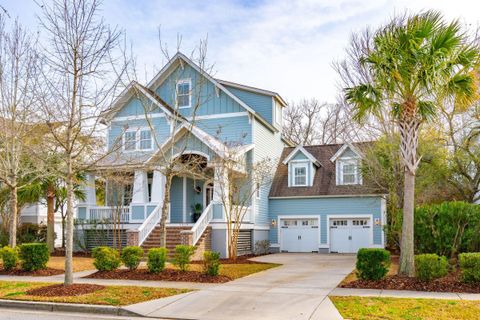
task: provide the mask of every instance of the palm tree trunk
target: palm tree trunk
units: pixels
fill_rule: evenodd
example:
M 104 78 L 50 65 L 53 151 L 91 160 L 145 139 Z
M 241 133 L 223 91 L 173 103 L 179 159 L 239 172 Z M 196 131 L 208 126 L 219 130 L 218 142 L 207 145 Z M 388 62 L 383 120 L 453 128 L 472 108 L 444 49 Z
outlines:
M 55 195 L 54 188 L 52 184 L 48 184 L 47 195 L 47 243 L 50 253 L 54 252 L 55 240 L 54 234 L 55 218 L 55 208 L 54 210 Z
M 401 244 L 400 251 L 401 249 L 399 274 L 405 275 L 411 277 L 415 277 L 414 254 L 414 200 L 415 180 L 415 176 L 409 170 L 405 170 L 404 181 L 404 195 L 403 218 Z
M 18 201 L 17 188 L 16 183 L 11 189 L 10 210 L 10 223 L 9 242 L 9 246 L 13 248 L 17 244 L 16 240 L 17 236 L 17 221 Z

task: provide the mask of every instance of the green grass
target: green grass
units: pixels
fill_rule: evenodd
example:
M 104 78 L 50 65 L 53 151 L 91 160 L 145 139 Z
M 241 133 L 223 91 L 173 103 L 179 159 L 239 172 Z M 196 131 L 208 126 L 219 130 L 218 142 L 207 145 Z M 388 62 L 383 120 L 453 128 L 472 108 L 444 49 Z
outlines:
M 191 291 L 186 289 L 157 288 L 130 286 L 107 286 L 103 289 L 95 292 L 78 296 L 62 297 L 52 297 L 32 296 L 25 294 L 28 290 L 45 286 L 51 285 L 54 283 L 21 282 L 0 281 L 0 299 L 38 301 L 51 302 L 74 303 L 88 304 L 111 305 L 117 306 L 122 305 L 127 305 L 141 302 L 149 300 L 162 298 Z
M 360 320 L 401 320 L 441 320 L 480 319 L 480 301 L 445 300 L 439 299 L 421 299 L 399 298 L 382 298 L 360 297 L 330 297 L 334 304 L 345 319 Z

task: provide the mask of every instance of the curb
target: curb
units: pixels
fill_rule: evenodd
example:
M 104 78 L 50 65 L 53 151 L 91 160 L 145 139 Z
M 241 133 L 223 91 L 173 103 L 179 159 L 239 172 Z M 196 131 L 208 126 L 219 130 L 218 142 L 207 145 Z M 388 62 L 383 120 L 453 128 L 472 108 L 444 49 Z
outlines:
M 25 309 L 46 311 L 55 312 L 65 312 L 88 313 L 102 314 L 106 315 L 127 316 L 144 317 L 143 315 L 124 309 L 121 307 L 97 305 L 83 304 L 62 303 L 46 302 L 28 301 L 8 300 L 0 299 L 0 308 L 8 308 Z

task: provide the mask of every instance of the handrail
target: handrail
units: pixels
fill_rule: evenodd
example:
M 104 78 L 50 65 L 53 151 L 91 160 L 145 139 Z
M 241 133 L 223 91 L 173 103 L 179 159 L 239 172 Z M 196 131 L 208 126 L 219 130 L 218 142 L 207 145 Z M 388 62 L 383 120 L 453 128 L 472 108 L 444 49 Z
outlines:
M 152 212 L 144 221 L 138 229 L 138 244 L 139 246 L 146 240 L 149 235 L 160 221 L 162 213 L 162 209 L 163 205 L 162 203 L 159 203 Z
M 130 218 L 130 207 L 119 207 L 97 206 L 92 207 L 87 207 L 87 221 L 100 221 L 105 220 L 112 221 L 118 219 L 122 222 L 129 222 Z
M 213 218 L 213 205 L 211 202 L 205 209 L 200 216 L 190 231 L 192 232 L 192 244 L 194 247 L 199 240 L 209 224 Z

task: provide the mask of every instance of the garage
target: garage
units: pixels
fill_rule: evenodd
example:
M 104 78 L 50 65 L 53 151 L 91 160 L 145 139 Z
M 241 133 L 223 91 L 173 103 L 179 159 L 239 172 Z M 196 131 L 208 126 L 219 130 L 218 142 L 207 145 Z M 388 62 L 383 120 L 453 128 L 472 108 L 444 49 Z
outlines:
M 280 250 L 283 252 L 318 252 L 319 244 L 319 217 L 279 217 L 279 222 L 280 226 L 279 230 L 280 246 Z
M 370 247 L 372 242 L 372 233 L 371 218 L 365 218 L 329 218 L 330 230 L 330 252 L 341 253 L 356 253 L 361 248 Z

